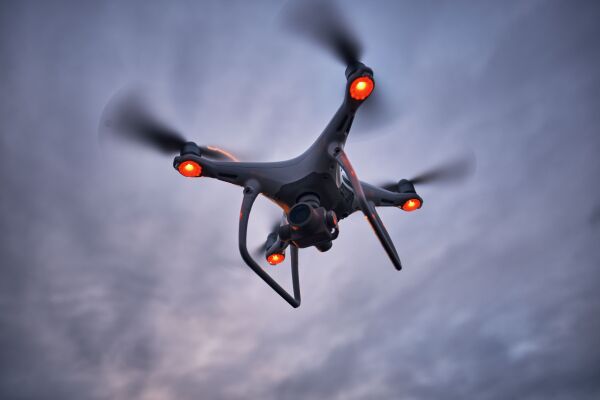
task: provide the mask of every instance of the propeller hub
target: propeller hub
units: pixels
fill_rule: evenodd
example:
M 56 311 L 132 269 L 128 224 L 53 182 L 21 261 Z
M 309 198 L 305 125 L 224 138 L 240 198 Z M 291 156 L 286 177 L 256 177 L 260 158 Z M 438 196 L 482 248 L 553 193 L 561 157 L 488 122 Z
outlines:
M 357 61 L 350 64 L 346 67 L 345 73 L 346 79 L 348 79 L 353 75 L 360 70 L 366 70 L 372 74 L 372 70 L 371 70 L 362 63 Z
M 404 179 L 403 179 L 398 182 L 398 192 L 401 193 L 416 193 L 416 191 L 414 185 L 411 181 Z
M 201 156 L 202 153 L 199 147 L 196 143 L 192 142 L 186 142 L 182 147 L 180 151 L 181 156 L 189 154 L 198 155 L 196 156 Z

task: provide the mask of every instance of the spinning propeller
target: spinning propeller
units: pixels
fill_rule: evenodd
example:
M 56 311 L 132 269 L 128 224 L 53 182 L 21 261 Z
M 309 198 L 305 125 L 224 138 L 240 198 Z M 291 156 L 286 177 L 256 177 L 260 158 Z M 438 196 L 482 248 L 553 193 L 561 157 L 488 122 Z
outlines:
M 359 63 L 362 51 L 362 46 L 357 37 L 348 24 L 336 3 L 331 1 L 315 0 L 295 1 L 288 2 L 283 11 L 283 22 L 290 30 L 306 37 L 327 50 L 336 58 L 347 66 Z
M 471 176 L 474 171 L 476 162 L 475 157 L 472 153 L 467 153 L 448 160 L 436 166 L 417 175 L 411 179 L 407 179 L 396 182 L 387 182 L 380 185 L 384 189 L 394 192 L 400 192 L 408 190 L 406 186 L 402 187 L 407 183 L 412 185 L 449 184 L 456 184 L 464 181 Z
M 146 101 L 141 94 L 134 91 L 123 93 L 118 93 L 107 105 L 101 117 L 99 132 L 101 137 L 108 136 L 138 144 L 162 154 L 169 155 L 179 153 L 188 142 L 181 133 L 169 126 L 153 115 Z M 202 155 L 212 159 L 238 161 L 236 157 L 224 150 L 214 146 L 198 146 Z
M 336 2 L 329 0 L 306 0 L 302 1 L 290 1 L 284 6 L 282 17 L 284 28 L 308 40 L 325 50 L 346 67 L 346 75 L 361 63 L 364 46 L 359 39 L 356 33 L 349 24 L 344 14 Z M 363 135 L 367 134 L 375 128 L 388 124 L 397 117 L 398 113 L 393 111 L 389 106 L 391 97 L 387 93 L 384 85 L 379 85 L 362 108 L 360 117 L 356 120 L 355 124 L 359 129 L 356 133 Z

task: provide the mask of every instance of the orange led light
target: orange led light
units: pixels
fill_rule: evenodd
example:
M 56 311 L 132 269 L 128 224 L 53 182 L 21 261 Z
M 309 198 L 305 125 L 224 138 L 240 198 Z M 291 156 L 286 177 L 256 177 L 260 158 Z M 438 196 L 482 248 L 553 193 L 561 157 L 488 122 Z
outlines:
M 285 260 L 285 254 L 281 253 L 273 253 L 267 257 L 267 262 L 271 265 L 275 265 L 279 264 Z
M 188 160 L 183 162 L 178 166 L 178 170 L 183 176 L 190 177 L 197 177 L 201 176 L 202 170 L 202 168 L 197 162 Z
M 351 84 L 350 87 L 350 94 L 353 99 L 358 100 L 363 100 L 367 98 L 372 92 L 374 87 L 374 83 L 372 79 L 367 76 L 357 77 Z
M 405 202 L 402 206 L 401 208 L 405 211 L 413 211 L 421 207 L 421 202 L 419 199 L 413 198 L 415 199 L 410 199 Z

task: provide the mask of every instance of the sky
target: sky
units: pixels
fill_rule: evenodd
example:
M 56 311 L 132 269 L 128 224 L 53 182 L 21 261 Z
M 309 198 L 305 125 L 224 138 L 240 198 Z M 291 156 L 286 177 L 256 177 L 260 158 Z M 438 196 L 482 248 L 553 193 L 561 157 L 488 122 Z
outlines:
M 344 1 L 345 14 L 364 44 L 364 62 L 374 69 L 378 88 L 394 118 L 385 124 L 361 122 L 360 110 L 345 148 L 362 180 L 374 182 L 407 178 L 458 154 L 473 153 L 478 161 L 472 178 L 460 185 L 417 188 L 424 199 L 424 208 L 411 214 L 392 207 L 380 210 L 405 267 L 397 272 L 360 214 L 342 220 L 339 237 L 327 254 L 310 249 L 300 251 L 301 308 L 293 309 L 245 266 L 237 251 L 237 224 L 243 189 L 210 179 L 185 180 L 172 167 L 172 159 L 130 146 L 99 142 L 96 126 L 110 96 L 126 85 L 143 85 L 160 113 L 198 144 L 220 145 L 251 161 L 275 161 L 299 155 L 319 134 L 344 98 L 344 68 L 329 54 L 281 29 L 281 1 L 1 1 L 0 5 L 0 397 L 4 399 L 345 399 L 596 399 L 600 397 L 600 190 L 597 183 L 600 172 L 600 5 L 594 1 Z M 249 245 L 262 242 L 278 209 L 262 197 L 253 209 Z M 291 286 L 288 264 L 265 268 L 287 288 Z

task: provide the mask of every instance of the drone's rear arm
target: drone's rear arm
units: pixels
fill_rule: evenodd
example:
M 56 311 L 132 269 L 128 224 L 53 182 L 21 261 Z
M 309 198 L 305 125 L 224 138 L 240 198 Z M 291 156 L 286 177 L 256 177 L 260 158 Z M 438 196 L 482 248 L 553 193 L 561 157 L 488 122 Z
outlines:
M 203 157 L 200 155 L 190 153 L 175 157 L 173 166 L 177 169 L 180 164 L 188 161 L 192 161 L 198 164 L 201 168 L 201 177 L 208 177 L 216 179 L 243 187 L 251 180 L 255 182 L 259 185 L 262 194 L 273 200 L 275 200 L 273 195 L 279 190 L 282 184 L 294 179 L 292 173 L 296 172 L 295 165 L 299 162 L 299 158 L 280 162 L 248 162 L 226 161 L 218 161 Z M 287 205 L 277 202 L 285 210 Z

